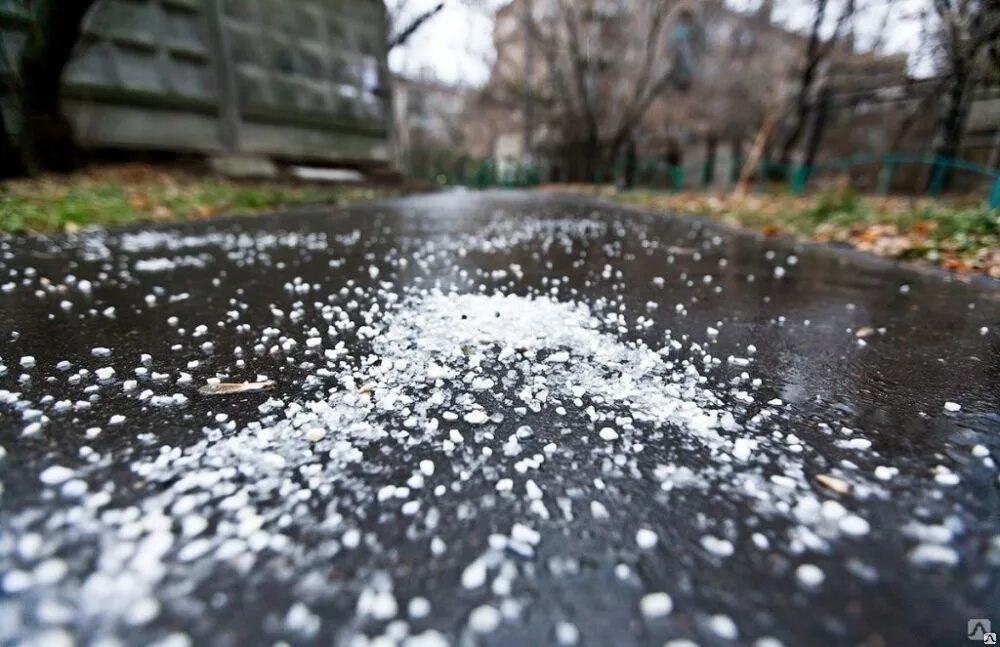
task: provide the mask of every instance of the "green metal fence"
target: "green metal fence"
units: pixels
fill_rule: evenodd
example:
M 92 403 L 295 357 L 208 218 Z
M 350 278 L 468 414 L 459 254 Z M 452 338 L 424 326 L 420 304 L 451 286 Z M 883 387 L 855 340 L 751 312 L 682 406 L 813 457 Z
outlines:
M 1000 208 L 1000 173 L 971 161 L 907 153 L 893 153 L 886 155 L 861 155 L 828 161 L 813 165 L 787 165 L 765 160 L 759 164 L 754 180 L 757 190 L 764 190 L 769 184 L 786 185 L 794 196 L 805 194 L 811 180 L 828 173 L 846 173 L 858 168 L 871 167 L 876 173 L 877 194 L 886 195 L 890 192 L 895 172 L 902 166 L 930 166 L 930 173 L 925 192 L 929 196 L 938 196 L 944 192 L 949 174 L 968 173 L 981 177 L 989 187 L 987 202 L 990 208 Z M 462 186 L 476 188 L 509 187 L 513 188 L 537 186 L 542 180 L 539 165 L 496 161 L 492 159 L 478 160 L 465 156 L 456 157 L 443 154 L 425 154 L 420 170 L 413 174 L 441 186 Z M 632 186 L 675 192 L 685 190 L 685 168 L 659 160 L 639 158 L 634 161 L 631 170 Z M 598 186 L 613 183 L 625 184 L 627 162 L 621 160 L 612 164 L 602 164 L 595 169 L 593 183 Z M 716 176 L 715 164 L 707 163 L 701 167 L 696 180 L 689 188 L 708 189 Z M 728 185 L 735 185 L 744 161 L 735 157 L 727 171 Z
M 981 165 L 965 160 L 905 153 L 891 153 L 883 156 L 863 155 L 834 160 L 810 167 L 805 165 L 799 167 L 795 170 L 791 186 L 793 194 L 800 195 L 805 192 L 809 180 L 814 176 L 827 172 L 846 172 L 853 168 L 868 166 L 878 166 L 877 192 L 881 195 L 887 195 L 890 191 L 896 169 L 903 165 L 921 165 L 930 167 L 930 178 L 925 192 L 931 196 L 939 196 L 943 192 L 949 175 L 955 171 L 973 174 L 985 178 L 991 188 L 987 198 L 990 208 L 1000 208 L 1000 173 Z
M 1000 208 L 1000 173 L 979 164 L 965 160 L 906 153 L 892 153 L 887 155 L 862 155 L 833 160 L 814 165 L 789 165 L 763 160 L 758 166 L 754 180 L 757 191 L 763 190 L 768 184 L 787 185 L 792 195 L 803 195 L 811 179 L 829 173 L 844 173 L 860 167 L 878 168 L 876 181 L 878 195 L 889 195 L 895 173 L 902 166 L 929 166 L 931 172 L 924 192 L 934 198 L 944 192 L 949 175 L 955 173 L 972 174 L 982 178 L 988 187 L 987 202 L 990 208 Z M 657 161 L 640 159 L 635 165 L 633 186 L 679 191 L 684 187 L 684 168 Z M 616 181 L 623 184 L 626 173 L 624 161 L 598 169 L 594 179 L 594 184 L 605 184 Z M 710 162 L 701 167 L 697 188 L 706 189 L 711 185 L 716 174 L 714 164 Z M 730 187 L 737 182 L 743 161 L 737 158 L 732 160 L 727 176 Z
M 498 163 L 490 158 L 479 160 L 464 156 L 456 157 L 446 155 L 432 156 L 421 167 L 413 172 L 413 176 L 422 178 L 440 186 L 458 186 L 483 189 L 496 187 L 507 188 L 522 188 L 536 186 L 541 182 L 540 168 L 534 164 L 508 163 Z

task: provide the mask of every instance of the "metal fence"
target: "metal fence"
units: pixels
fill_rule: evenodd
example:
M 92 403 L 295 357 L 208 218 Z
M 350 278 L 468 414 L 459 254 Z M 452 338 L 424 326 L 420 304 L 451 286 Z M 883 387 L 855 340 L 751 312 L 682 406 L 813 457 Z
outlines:
M 495 187 L 520 188 L 535 186 L 541 183 L 542 175 L 540 167 L 534 164 L 525 164 L 506 161 L 498 161 L 492 158 L 476 159 L 466 156 L 454 156 L 447 153 L 436 154 L 423 153 L 419 156 L 420 162 L 413 170 L 413 176 L 440 186 L 461 186 L 471 188 L 491 188 Z
M 83 146 L 207 153 L 248 153 L 300 160 L 355 163 L 391 162 L 389 93 L 384 6 L 377 0 L 99 0 L 86 17 L 82 36 L 64 76 L 64 107 Z M 17 63 L 33 18 L 31 0 L 0 0 L 0 80 L 0 103 L 8 129 L 19 130 L 20 116 L 16 101 Z
M 828 174 L 847 173 L 857 169 L 866 169 L 877 176 L 876 193 L 887 196 L 892 190 L 894 173 L 901 167 L 926 167 L 928 175 L 925 193 L 933 198 L 942 194 L 949 174 L 960 173 L 973 175 L 986 190 L 986 202 L 991 209 L 1000 209 L 1000 173 L 970 161 L 904 153 L 894 153 L 884 156 L 865 155 L 829 161 L 809 167 L 777 164 L 766 160 L 759 164 L 753 182 L 757 190 L 776 185 L 786 187 L 794 195 L 803 195 L 810 183 Z M 476 188 L 536 186 L 543 181 L 543 173 L 539 165 L 496 161 L 492 159 L 479 160 L 442 154 L 427 156 L 416 175 L 441 186 L 462 186 Z M 708 190 L 715 186 L 715 166 L 706 163 L 695 178 L 686 178 L 684 167 L 650 159 L 636 159 L 630 184 L 635 187 L 674 192 L 693 189 Z M 597 169 L 593 182 L 598 186 L 612 183 L 625 184 L 626 164 L 622 161 L 615 164 L 602 166 Z M 742 164 L 742 160 L 734 160 L 726 174 L 730 187 L 736 184 Z
M 814 165 L 785 165 L 763 160 L 758 166 L 753 182 L 758 191 L 768 186 L 786 186 L 793 195 L 801 195 L 807 191 L 810 183 L 830 174 L 850 174 L 860 169 L 875 176 L 875 193 L 886 196 L 892 192 L 894 175 L 900 168 L 913 167 L 924 168 L 928 178 L 924 191 L 927 196 L 936 197 L 944 194 L 949 176 L 959 174 L 970 176 L 974 182 L 985 190 L 987 203 L 990 208 L 1000 208 L 1000 172 L 966 160 L 906 153 L 891 153 L 883 156 L 863 155 L 827 161 Z M 680 192 L 686 188 L 707 190 L 714 185 L 715 169 L 711 164 L 705 164 L 695 178 L 685 178 L 685 169 L 681 166 L 672 165 L 656 160 L 641 159 L 636 162 L 631 183 L 635 186 Z M 621 162 L 598 169 L 594 182 L 599 185 L 611 182 L 625 183 L 625 162 Z M 743 161 L 735 159 L 727 174 L 729 186 L 736 184 Z

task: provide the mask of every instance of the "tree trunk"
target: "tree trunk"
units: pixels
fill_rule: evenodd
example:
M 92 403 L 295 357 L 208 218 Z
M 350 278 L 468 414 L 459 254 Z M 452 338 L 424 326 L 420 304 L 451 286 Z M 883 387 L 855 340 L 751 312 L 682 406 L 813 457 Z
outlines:
M 780 109 L 774 109 L 765 119 L 756 135 L 747 159 L 742 168 L 735 190 L 736 194 L 742 196 L 749 192 L 750 184 L 765 153 L 773 131 L 780 117 Z
M 954 158 L 958 155 L 965 124 L 967 84 L 964 74 L 960 73 L 955 75 L 945 96 L 945 107 L 939 128 L 938 144 L 935 151 L 937 155 Z
M 882 151 L 883 155 L 898 151 L 902 145 L 905 138 L 911 129 L 924 114 L 930 109 L 942 86 L 940 83 L 936 83 L 924 96 L 916 100 L 915 105 L 905 113 L 902 119 L 898 122 L 898 126 Z
M 994 135 L 989 159 L 986 166 L 995 171 L 1000 171 L 1000 130 L 997 130 Z
M 787 166 L 791 161 L 792 152 L 803 134 L 810 110 L 810 96 L 823 53 L 821 32 L 825 19 L 829 0 L 817 0 L 811 28 L 804 54 L 804 60 L 794 107 L 792 115 L 793 119 L 791 129 L 784 141 L 780 153 L 780 163 Z
M 23 128 L 19 139 L 20 151 L 25 168 L 32 173 L 45 169 L 63 172 L 71 170 L 79 160 L 79 150 L 73 139 L 70 124 L 63 114 L 60 97 L 62 75 L 80 35 L 84 16 L 95 0 L 44 0 L 38 3 L 33 24 L 22 54 L 20 66 L 20 107 L 23 117 Z
M 0 111 L 0 178 L 7 178 L 19 176 L 24 174 L 24 168 L 21 162 L 21 158 L 14 141 L 7 130 L 2 111 Z
M 627 190 L 633 189 L 636 182 L 636 175 L 638 163 L 638 159 L 635 142 L 634 140 L 630 139 L 626 150 L 624 174 L 624 188 Z
M 737 136 L 732 139 L 730 144 L 731 164 L 731 168 L 729 171 L 728 183 L 735 184 L 738 180 L 742 166 L 743 148 L 743 142 L 741 138 Z
M 935 150 L 935 157 L 939 158 L 954 159 L 958 157 L 967 117 L 968 75 L 961 65 L 954 65 L 954 72 L 944 97 L 945 105 L 938 126 Z M 936 190 L 945 190 L 951 182 L 951 169 L 947 166 L 935 164 L 935 168 L 930 172 L 929 182 L 936 185 Z
M 710 133 L 706 138 L 705 160 L 704 162 L 701 181 L 703 187 L 709 187 L 714 183 L 718 143 L 718 139 L 714 133 Z
M 816 66 L 811 60 L 807 65 L 801 81 L 801 86 L 797 96 L 793 114 L 792 126 L 781 148 L 779 162 L 786 167 L 791 163 L 792 153 L 803 133 L 810 114 L 811 108 L 809 94 L 811 92 L 815 76 Z
M 586 139 L 584 143 L 584 179 L 588 182 L 594 182 L 598 179 L 597 174 L 600 162 L 599 138 L 595 129 L 588 129 L 589 131 Z
M 803 163 L 805 167 L 810 168 L 814 165 L 822 140 L 825 131 L 830 99 L 830 92 L 829 88 L 825 87 L 820 92 L 817 108 L 806 146 L 805 157 Z

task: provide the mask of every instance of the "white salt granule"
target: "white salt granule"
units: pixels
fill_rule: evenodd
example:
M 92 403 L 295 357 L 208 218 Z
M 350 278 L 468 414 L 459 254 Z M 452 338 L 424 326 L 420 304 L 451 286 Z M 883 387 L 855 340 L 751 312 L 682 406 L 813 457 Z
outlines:
M 672 599 L 667 593 L 661 592 L 655 592 L 643 595 L 640 599 L 639 604 L 641 613 L 647 618 L 651 619 L 663 617 L 670 614 L 673 609 L 673 603 Z
M 636 534 L 636 544 L 642 549 L 646 550 L 655 547 L 658 542 L 658 535 L 653 531 L 646 528 L 640 528 Z

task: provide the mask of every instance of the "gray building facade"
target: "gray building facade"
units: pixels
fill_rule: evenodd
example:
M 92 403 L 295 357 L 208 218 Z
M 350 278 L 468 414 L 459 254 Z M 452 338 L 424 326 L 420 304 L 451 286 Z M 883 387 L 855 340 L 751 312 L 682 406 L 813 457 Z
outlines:
M 385 9 L 380 0 L 99 0 L 86 16 L 84 30 L 63 79 L 64 108 L 83 147 L 217 154 L 253 154 L 288 160 L 373 166 L 392 163 L 390 82 L 387 66 Z M 31 0 L 0 0 L 0 77 L 0 103 L 8 129 L 17 132 L 20 119 L 16 102 L 17 61 L 33 16 Z

